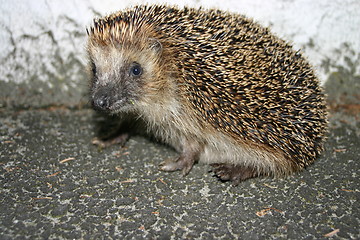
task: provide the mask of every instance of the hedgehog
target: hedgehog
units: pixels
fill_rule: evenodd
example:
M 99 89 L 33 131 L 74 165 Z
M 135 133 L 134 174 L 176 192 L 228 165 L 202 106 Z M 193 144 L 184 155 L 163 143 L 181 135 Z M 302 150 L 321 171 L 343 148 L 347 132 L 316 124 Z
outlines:
M 90 90 L 91 103 L 96 110 L 116 115 L 123 119 L 142 119 L 146 124 L 146 129 L 163 142 L 172 146 L 180 155 L 175 159 L 170 159 L 160 164 L 160 171 L 181 171 L 184 176 L 188 174 L 196 162 L 208 163 L 212 168 L 212 173 L 222 181 L 231 181 L 235 185 L 247 179 L 261 176 L 284 177 L 303 169 L 312 163 L 321 154 L 327 127 L 327 108 L 325 102 L 325 96 L 312 67 L 300 51 L 295 51 L 290 44 L 271 33 L 269 29 L 242 15 L 214 9 L 195 8 L 160 5 L 139 5 L 94 20 L 93 25 L 87 28 L 88 37 L 87 50 L 91 77 Z M 126 141 L 128 133 L 124 132 L 118 138 L 122 142 Z

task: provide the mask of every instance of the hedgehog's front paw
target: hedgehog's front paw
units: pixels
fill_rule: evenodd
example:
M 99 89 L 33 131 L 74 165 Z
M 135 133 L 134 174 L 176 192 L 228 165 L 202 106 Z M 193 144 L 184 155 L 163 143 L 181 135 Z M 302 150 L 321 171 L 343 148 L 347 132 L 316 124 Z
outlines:
M 129 137 L 129 134 L 125 133 L 122 134 L 116 137 L 110 139 L 104 140 L 100 139 L 96 137 L 92 139 L 92 144 L 99 146 L 101 148 L 105 148 L 115 144 L 118 144 L 122 146 L 125 144 Z
M 218 163 L 220 164 L 212 164 L 210 165 L 214 168 L 213 171 L 217 177 L 223 181 L 231 181 L 234 186 L 238 185 L 241 181 L 258 176 L 258 175 L 257 171 L 253 168 L 250 167 L 238 166 L 230 164 Z
M 193 160 L 195 159 L 188 158 L 181 156 L 175 161 L 174 161 L 170 159 L 166 160 L 160 164 L 160 170 L 169 172 L 182 170 L 182 175 L 185 176 L 190 172 L 195 161 Z

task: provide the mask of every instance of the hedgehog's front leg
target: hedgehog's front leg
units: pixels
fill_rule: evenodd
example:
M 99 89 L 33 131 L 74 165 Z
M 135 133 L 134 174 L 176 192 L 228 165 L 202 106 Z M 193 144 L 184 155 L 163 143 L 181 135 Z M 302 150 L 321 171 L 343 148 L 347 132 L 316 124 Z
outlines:
M 129 137 L 129 135 L 128 133 L 124 133 L 112 138 L 104 140 L 97 137 L 93 138 L 92 140 L 92 144 L 93 144 L 100 147 L 101 148 L 106 148 L 112 145 L 118 144 L 121 146 L 123 146 L 127 141 Z
M 201 150 L 201 148 L 198 144 L 186 142 L 188 144 L 184 144 L 180 155 L 175 161 L 171 159 L 166 160 L 160 164 L 160 170 L 165 171 L 169 171 L 169 172 L 181 170 L 183 176 L 186 176 L 190 171 L 195 162 L 197 161 Z

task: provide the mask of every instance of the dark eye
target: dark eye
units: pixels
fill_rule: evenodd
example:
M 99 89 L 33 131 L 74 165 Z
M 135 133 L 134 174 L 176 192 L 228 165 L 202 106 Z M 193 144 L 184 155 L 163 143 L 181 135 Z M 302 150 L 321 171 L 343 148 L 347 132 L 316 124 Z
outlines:
M 131 66 L 130 71 L 131 75 L 136 76 L 140 76 L 142 73 L 143 72 L 142 69 L 141 65 L 137 63 L 134 63 L 132 67 Z

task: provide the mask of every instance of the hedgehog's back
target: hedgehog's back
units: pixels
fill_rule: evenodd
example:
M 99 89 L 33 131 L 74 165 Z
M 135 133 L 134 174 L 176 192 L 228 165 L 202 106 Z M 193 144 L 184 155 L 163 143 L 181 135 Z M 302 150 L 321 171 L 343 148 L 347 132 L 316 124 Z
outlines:
M 167 42 L 176 54 L 178 71 L 185 74 L 181 75 L 179 80 L 183 83 L 183 91 L 200 118 L 209 123 L 215 128 L 236 139 L 264 144 L 276 149 L 281 149 L 290 160 L 302 167 L 312 162 L 322 150 L 322 145 L 327 123 L 327 113 L 324 96 L 318 80 L 311 66 L 299 51 L 294 51 L 291 46 L 274 35 L 266 28 L 241 15 L 231 14 L 216 10 L 198 10 L 187 8 L 181 10 L 174 8 L 163 7 L 159 9 L 158 18 L 154 17 L 154 23 L 160 33 L 161 41 Z

